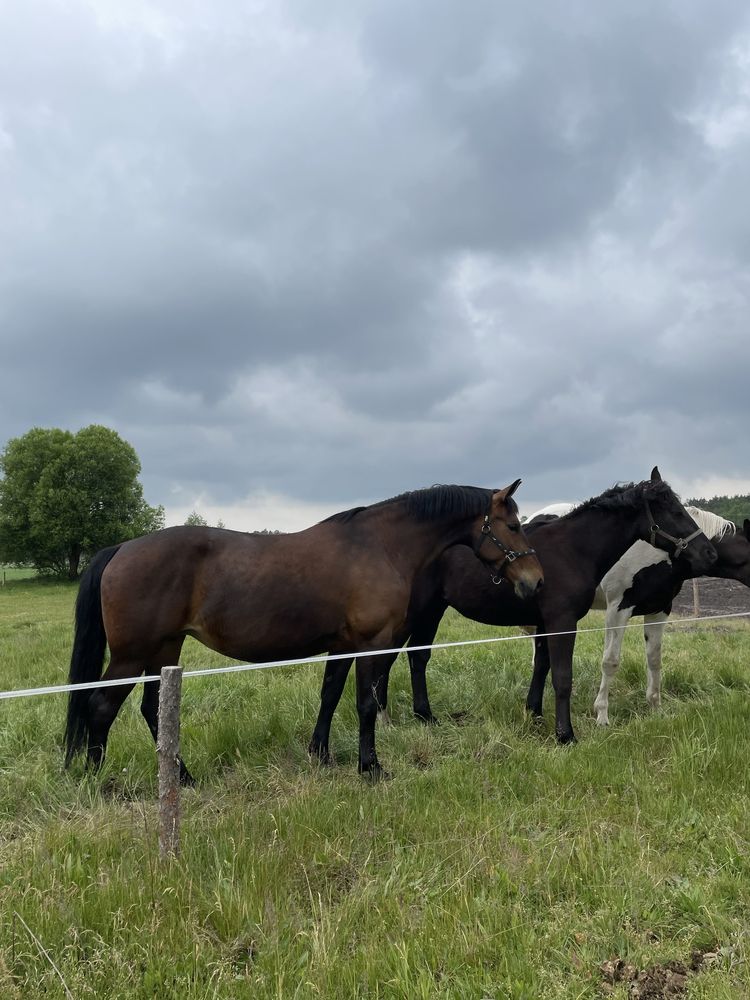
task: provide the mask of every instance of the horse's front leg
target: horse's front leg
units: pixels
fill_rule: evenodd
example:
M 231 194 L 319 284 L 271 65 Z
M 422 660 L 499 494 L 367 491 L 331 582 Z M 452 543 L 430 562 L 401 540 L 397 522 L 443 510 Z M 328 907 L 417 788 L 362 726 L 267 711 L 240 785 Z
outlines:
M 624 627 L 630 619 L 632 612 L 632 608 L 620 610 L 614 602 L 607 606 L 605 621 L 605 645 L 601 667 L 601 678 L 600 687 L 594 703 L 597 725 L 604 726 L 609 725 L 608 712 L 609 690 L 613 678 L 619 667 L 624 633 Z
M 576 739 L 571 720 L 570 705 L 572 690 L 572 666 L 575 641 L 575 622 L 564 622 L 556 624 L 556 631 L 572 632 L 572 634 L 551 636 L 547 639 L 551 666 L 552 678 L 556 699 L 556 737 L 560 744 L 574 743 Z
M 661 702 L 661 673 L 662 651 L 662 638 L 669 615 L 665 612 L 644 616 L 644 637 L 646 646 L 647 668 L 647 686 L 646 697 L 649 704 L 653 709 L 659 709 Z
M 550 668 L 550 658 L 547 638 L 534 636 L 533 645 L 533 657 L 532 661 L 533 669 L 532 677 L 526 701 L 526 708 L 535 718 L 540 719 L 543 714 L 543 697 L 546 681 Z M 544 625 L 539 625 L 538 632 L 544 632 Z

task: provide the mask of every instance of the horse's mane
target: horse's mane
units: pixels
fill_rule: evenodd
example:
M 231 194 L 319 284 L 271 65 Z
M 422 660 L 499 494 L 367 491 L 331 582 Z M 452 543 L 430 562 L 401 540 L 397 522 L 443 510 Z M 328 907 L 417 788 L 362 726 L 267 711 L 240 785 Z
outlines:
M 719 540 L 728 534 L 736 534 L 737 528 L 733 522 L 722 517 L 712 512 L 706 511 L 693 506 L 686 506 L 686 510 L 708 538 L 715 540 Z
M 571 518 L 582 512 L 589 510 L 614 511 L 619 510 L 633 510 L 642 506 L 644 497 L 649 500 L 672 499 L 677 498 L 671 487 L 664 481 L 647 480 L 639 483 L 632 482 L 617 484 L 600 494 L 581 503 L 563 517 Z
M 408 514 L 420 521 L 426 521 L 445 516 L 462 517 L 472 517 L 486 512 L 489 508 L 493 490 L 470 486 L 446 485 L 434 485 L 434 486 L 404 493 L 366 507 L 360 506 L 329 516 L 323 523 L 330 522 L 347 523 L 363 511 L 377 509 L 388 505 L 400 503 L 405 505 Z M 516 511 L 517 507 L 513 499 L 508 497 L 509 510 Z

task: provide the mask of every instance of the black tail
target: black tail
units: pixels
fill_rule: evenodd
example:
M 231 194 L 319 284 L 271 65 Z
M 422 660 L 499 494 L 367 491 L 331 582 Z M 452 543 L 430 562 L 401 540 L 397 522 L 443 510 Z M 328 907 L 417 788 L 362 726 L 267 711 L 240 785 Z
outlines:
M 80 683 L 98 680 L 101 676 L 107 640 L 103 622 L 100 597 L 101 579 L 104 569 L 119 549 L 119 545 L 99 551 L 82 576 L 75 608 L 75 630 L 69 675 L 69 683 Z M 69 695 L 65 736 L 65 761 L 67 766 L 75 755 L 83 749 L 88 739 L 88 704 L 92 691 L 87 689 L 82 691 L 72 691 Z

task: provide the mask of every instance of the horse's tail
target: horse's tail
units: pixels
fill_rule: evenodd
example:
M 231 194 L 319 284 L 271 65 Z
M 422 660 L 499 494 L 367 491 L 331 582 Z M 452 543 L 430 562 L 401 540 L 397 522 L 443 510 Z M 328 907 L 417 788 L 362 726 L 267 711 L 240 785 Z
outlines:
M 104 626 L 101 605 L 101 579 L 105 568 L 121 546 L 117 545 L 100 551 L 95 556 L 82 576 L 75 607 L 75 628 L 68 683 L 84 683 L 98 680 L 101 676 L 107 641 Z M 82 750 L 88 738 L 88 705 L 91 689 L 72 691 L 69 695 L 65 736 L 65 761 L 67 766 L 75 755 Z

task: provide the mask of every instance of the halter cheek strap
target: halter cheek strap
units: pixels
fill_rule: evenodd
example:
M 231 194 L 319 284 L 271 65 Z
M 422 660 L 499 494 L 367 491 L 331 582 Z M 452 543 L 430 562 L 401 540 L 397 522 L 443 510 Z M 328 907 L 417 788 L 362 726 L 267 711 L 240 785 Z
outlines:
M 522 557 L 536 554 L 533 548 L 522 551 L 518 551 L 508 548 L 493 532 L 489 513 L 486 513 L 482 527 L 480 539 L 475 549 L 475 554 L 478 555 L 484 541 L 489 538 L 503 553 L 505 558 L 495 570 L 490 570 L 491 579 L 493 584 L 498 585 L 502 582 L 504 573 L 507 565 Z
M 649 543 L 653 546 L 655 543 L 657 534 L 661 536 L 674 544 L 674 549 L 673 556 L 679 557 L 689 545 L 692 540 L 702 533 L 702 529 L 698 528 L 689 535 L 683 538 L 676 537 L 661 529 L 654 519 L 648 500 L 644 494 L 644 501 L 645 507 L 649 521 L 650 533 Z

